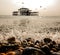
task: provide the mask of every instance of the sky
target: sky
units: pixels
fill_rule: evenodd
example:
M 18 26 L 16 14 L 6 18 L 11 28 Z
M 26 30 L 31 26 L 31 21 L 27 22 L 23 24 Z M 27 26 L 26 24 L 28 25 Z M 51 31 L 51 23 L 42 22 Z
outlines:
M 12 15 L 13 10 L 14 11 L 17 11 L 19 8 L 24 7 L 28 8 L 33 11 L 38 11 L 39 13 L 39 15 L 44 16 L 60 16 L 60 0 L 0 0 L 0 15 Z

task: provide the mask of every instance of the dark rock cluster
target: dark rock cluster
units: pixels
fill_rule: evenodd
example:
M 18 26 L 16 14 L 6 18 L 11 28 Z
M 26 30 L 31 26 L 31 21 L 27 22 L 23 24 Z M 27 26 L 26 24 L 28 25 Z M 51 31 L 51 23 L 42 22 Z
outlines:
M 60 44 L 58 44 L 54 41 L 53 41 L 49 38 L 44 38 L 43 41 L 36 40 L 36 42 L 34 39 L 30 38 L 28 38 L 19 42 L 16 42 L 16 41 L 15 37 L 12 37 L 7 39 L 7 43 L 0 43 L 0 55 L 60 55 Z

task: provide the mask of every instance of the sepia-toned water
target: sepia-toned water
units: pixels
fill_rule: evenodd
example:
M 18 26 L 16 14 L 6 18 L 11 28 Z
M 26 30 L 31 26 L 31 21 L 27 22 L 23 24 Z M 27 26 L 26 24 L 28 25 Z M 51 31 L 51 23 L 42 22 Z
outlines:
M 36 40 L 41 40 L 47 37 L 52 39 L 53 40 L 57 41 L 58 42 L 60 41 L 57 39 L 60 39 L 60 17 L 54 16 L 50 16 L 46 17 L 48 16 L 45 17 L 41 16 L 43 17 L 39 16 L 9 16 L 5 15 L 7 16 L 0 16 L 0 41 L 4 42 L 2 41 L 5 40 L 6 42 L 7 38 L 12 37 L 14 37 L 18 40 L 22 40 L 29 37 L 34 38 Z

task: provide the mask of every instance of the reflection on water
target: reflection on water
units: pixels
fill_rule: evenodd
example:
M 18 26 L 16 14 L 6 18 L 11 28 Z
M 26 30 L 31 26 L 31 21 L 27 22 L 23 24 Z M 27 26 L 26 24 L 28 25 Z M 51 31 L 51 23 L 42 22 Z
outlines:
M 52 40 L 59 41 L 56 39 L 60 39 L 60 34 L 59 36 L 60 32 L 60 17 L 47 17 L 33 16 L 0 16 L 0 40 L 1 42 L 4 38 L 6 42 L 7 38 L 12 37 L 12 36 L 16 37 L 16 39 L 20 40 L 21 39 L 22 40 L 29 37 L 35 38 L 35 41 L 37 39 L 41 40 L 45 38 L 46 37 L 48 37 L 52 39 Z

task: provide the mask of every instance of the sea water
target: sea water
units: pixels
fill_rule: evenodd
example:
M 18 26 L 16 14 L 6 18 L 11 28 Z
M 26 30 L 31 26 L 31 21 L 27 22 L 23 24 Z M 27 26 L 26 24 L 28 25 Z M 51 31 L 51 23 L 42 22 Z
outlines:
M 22 40 L 29 37 L 34 38 L 36 40 L 41 40 L 47 37 L 52 39 L 53 40 L 58 41 L 59 38 L 60 40 L 60 17 L 58 16 L 14 16 L 4 15 L 0 15 L 0 41 L 6 40 L 5 41 L 10 37 L 14 37 L 18 40 Z

